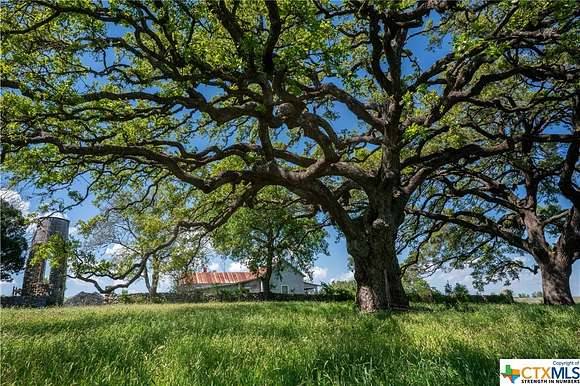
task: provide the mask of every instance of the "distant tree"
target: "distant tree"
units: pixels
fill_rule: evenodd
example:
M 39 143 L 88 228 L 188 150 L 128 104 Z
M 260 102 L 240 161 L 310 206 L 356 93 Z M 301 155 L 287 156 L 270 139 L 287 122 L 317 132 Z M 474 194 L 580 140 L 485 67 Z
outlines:
M 297 197 L 278 187 L 268 187 L 261 192 L 251 206 L 238 209 L 225 224 L 212 233 L 212 245 L 215 250 L 233 260 L 245 264 L 252 272 L 259 273 L 262 281 L 264 294 L 267 299 L 270 293 L 270 280 L 272 275 L 284 268 L 287 263 L 308 273 L 319 253 L 327 253 L 326 232 L 323 224 L 318 222 L 313 211 L 308 205 L 304 205 Z
M 457 297 L 467 297 L 469 294 L 469 292 L 466 286 L 462 284 L 458 283 L 456 283 L 453 289 L 453 295 Z
M 531 295 L 532 298 L 542 298 L 543 296 L 543 292 L 541 291 L 535 291 L 537 292 L 533 292 Z
M 518 298 L 529 298 L 530 296 L 529 294 L 525 293 L 519 293 L 518 296 Z
M 501 291 L 501 295 L 506 299 L 509 299 L 510 302 L 513 302 L 514 298 L 514 296 L 513 291 L 507 288 Z
M 447 282 L 444 288 L 444 293 L 447 297 L 458 300 L 463 301 L 467 300 L 469 296 L 469 292 L 466 286 L 459 283 L 456 283 L 454 287 L 448 282 Z
M 421 277 L 416 269 L 409 269 L 404 272 L 403 279 L 403 285 L 406 292 L 410 294 L 414 294 L 422 298 L 430 297 L 434 292 L 425 279 Z
M 0 199 L 0 231 L 1 235 L 0 262 L 0 280 L 5 281 L 12 281 L 12 275 L 17 273 L 24 267 L 25 259 L 24 254 L 28 246 L 27 241 L 25 237 L 27 222 L 20 211 L 11 204 L 3 199 Z
M 160 280 L 165 275 L 180 277 L 186 272 L 197 268 L 206 262 L 205 246 L 208 240 L 204 233 L 184 230 L 176 233 L 173 225 L 178 223 L 184 209 L 184 197 L 178 186 L 166 186 L 156 192 L 155 200 L 142 200 L 140 194 L 121 194 L 114 198 L 99 214 L 88 221 L 79 223 L 80 232 L 84 239 L 79 248 L 80 252 L 73 259 L 71 266 L 74 276 L 79 279 L 93 283 L 100 292 L 110 292 L 117 288 L 127 287 L 142 277 L 150 295 L 156 295 Z M 102 288 L 97 278 L 125 281 Z
M 449 296 L 453 294 L 453 289 L 452 285 L 448 282 L 447 282 L 444 288 L 444 291 L 445 295 Z

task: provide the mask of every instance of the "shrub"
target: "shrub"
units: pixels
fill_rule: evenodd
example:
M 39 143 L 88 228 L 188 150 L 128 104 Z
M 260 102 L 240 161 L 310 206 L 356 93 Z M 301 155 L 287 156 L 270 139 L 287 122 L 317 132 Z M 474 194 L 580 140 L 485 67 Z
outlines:
M 128 290 L 125 289 L 121 291 L 121 295 L 119 297 L 119 302 L 124 303 L 126 304 L 131 302 L 131 300 L 128 294 Z
M 327 296 L 331 297 L 339 301 L 354 301 L 356 297 L 356 283 L 353 281 L 335 281 L 329 284 L 327 283 L 322 283 L 322 287 L 321 294 Z
M 459 283 L 456 283 L 452 294 L 455 299 L 460 302 L 464 302 L 469 300 L 469 296 L 470 296 L 469 292 L 466 286 Z
M 235 301 L 244 300 L 248 297 L 249 291 L 248 289 L 241 287 L 234 289 L 217 289 L 217 298 L 222 301 Z

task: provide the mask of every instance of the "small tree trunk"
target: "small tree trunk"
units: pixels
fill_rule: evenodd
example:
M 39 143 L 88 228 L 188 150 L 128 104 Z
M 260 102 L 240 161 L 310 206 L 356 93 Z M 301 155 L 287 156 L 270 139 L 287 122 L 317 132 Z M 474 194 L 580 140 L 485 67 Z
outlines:
M 152 296 L 158 295 L 157 294 L 158 285 L 159 279 L 159 274 L 158 270 L 153 270 L 152 275 L 151 286 L 149 290 L 149 294 Z
M 145 286 L 146 286 L 148 292 L 150 293 L 151 289 L 151 285 L 149 279 L 148 270 L 146 266 L 145 267 L 142 273 L 142 276 L 145 282 Z
M 544 264 L 540 265 L 542 280 L 542 287 L 544 304 L 553 305 L 573 305 L 574 301 L 570 288 L 571 264 L 567 264 L 565 259 L 560 256 L 555 256 L 549 264 Z
M 269 300 L 271 297 L 270 282 L 272 274 L 273 269 L 274 257 L 273 247 L 274 239 L 273 232 L 269 231 L 269 239 L 267 248 L 266 253 L 266 270 L 262 278 L 263 292 L 264 300 Z
M 152 259 L 152 264 L 151 271 L 152 269 L 151 280 L 151 285 L 149 289 L 149 293 L 152 297 L 153 296 L 157 295 L 157 292 L 160 274 L 159 270 L 160 268 L 160 263 L 158 259 L 154 256 Z
M 269 249 L 266 265 L 266 271 L 265 271 L 263 276 L 262 277 L 263 295 L 265 300 L 269 300 L 271 297 L 270 282 L 272 274 L 273 268 L 273 257 L 271 252 Z
M 406 310 L 409 306 L 408 299 L 403 288 L 401 274 L 395 251 L 393 228 L 387 226 L 382 220 L 375 220 L 365 236 L 361 236 L 347 241 L 348 252 L 353 256 L 355 268 L 355 280 L 357 284 L 357 294 L 356 299 L 359 309 L 363 312 L 373 312 L 390 309 Z
M 262 280 L 263 294 L 264 300 L 268 300 L 271 298 L 270 281 L 272 272 L 271 268 L 267 268 L 265 273 L 264 274 L 261 279 Z

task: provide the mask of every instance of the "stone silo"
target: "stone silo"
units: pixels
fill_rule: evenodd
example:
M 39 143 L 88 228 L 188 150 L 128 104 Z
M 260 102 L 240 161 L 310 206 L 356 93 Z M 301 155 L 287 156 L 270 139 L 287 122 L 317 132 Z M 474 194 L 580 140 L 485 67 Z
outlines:
M 38 219 L 37 224 L 24 274 L 22 293 L 23 296 L 49 296 L 48 304 L 52 304 L 61 305 L 64 299 L 64 295 L 67 269 L 66 257 L 64 251 L 62 256 L 57 263 L 53 262 L 50 267 L 49 277 L 45 278 L 46 274 L 47 266 L 51 262 L 43 261 L 32 264 L 32 260 L 37 246 L 48 241 L 53 235 L 57 234 L 61 236 L 64 241 L 68 241 L 69 220 L 55 217 L 43 217 Z

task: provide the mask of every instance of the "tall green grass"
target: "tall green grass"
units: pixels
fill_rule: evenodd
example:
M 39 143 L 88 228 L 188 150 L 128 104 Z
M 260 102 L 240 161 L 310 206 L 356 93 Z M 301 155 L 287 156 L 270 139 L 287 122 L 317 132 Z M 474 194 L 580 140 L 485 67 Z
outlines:
M 405 313 L 370 315 L 360 315 L 347 303 L 264 303 L 251 303 L 168 305 L 141 305 L 25 310 L 3 309 L 0 315 L 2 327 L 1 356 L 1 383 L 7 385 L 278 385 L 382 385 L 496 385 L 499 378 L 499 358 L 580 358 L 580 308 L 553 308 L 536 305 L 478 305 L 465 312 L 435 308 Z

